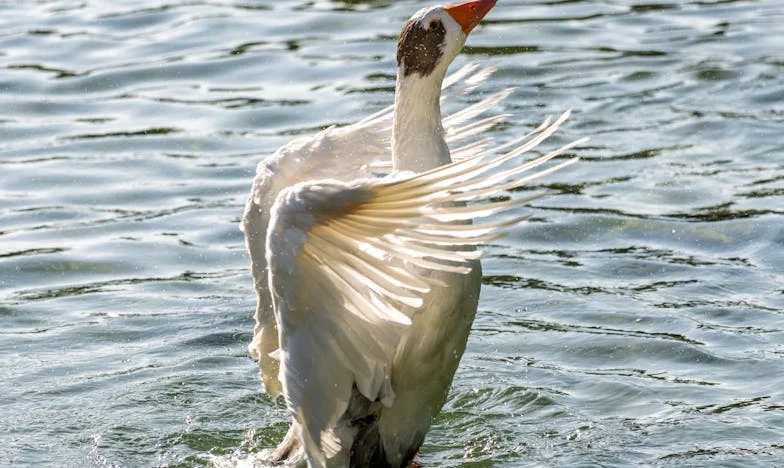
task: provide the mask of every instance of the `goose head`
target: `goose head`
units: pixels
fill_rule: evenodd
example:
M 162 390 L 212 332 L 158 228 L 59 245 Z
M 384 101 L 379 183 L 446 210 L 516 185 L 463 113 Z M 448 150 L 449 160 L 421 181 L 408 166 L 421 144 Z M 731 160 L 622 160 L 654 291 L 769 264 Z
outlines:
M 432 75 L 443 77 L 448 67 L 464 46 L 467 36 L 495 4 L 496 0 L 473 0 L 453 5 L 426 7 L 414 14 L 403 27 L 398 43 L 397 55 L 398 72 L 404 77 L 415 75 L 425 78 Z
M 417 12 L 406 22 L 399 37 L 397 49 L 397 75 L 392 137 L 392 157 L 394 170 L 424 171 L 450 162 L 451 158 L 443 134 L 440 105 L 441 88 L 448 67 L 464 46 L 467 36 L 495 4 L 497 0 L 472 0 L 452 5 L 427 7 Z

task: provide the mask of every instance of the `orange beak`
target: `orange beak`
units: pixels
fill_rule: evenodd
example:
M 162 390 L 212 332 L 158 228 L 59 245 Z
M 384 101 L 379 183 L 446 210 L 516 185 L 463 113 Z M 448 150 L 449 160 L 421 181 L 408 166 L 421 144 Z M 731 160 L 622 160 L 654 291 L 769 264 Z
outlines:
M 474 27 L 480 23 L 483 18 L 496 3 L 496 0 L 471 0 L 465 2 L 446 6 L 445 9 L 456 21 L 462 28 L 462 29 L 467 36 Z

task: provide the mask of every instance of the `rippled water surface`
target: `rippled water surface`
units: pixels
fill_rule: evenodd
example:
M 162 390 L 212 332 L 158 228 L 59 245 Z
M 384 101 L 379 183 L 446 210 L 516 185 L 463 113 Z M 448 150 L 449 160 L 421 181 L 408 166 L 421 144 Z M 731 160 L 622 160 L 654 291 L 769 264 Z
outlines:
M 404 20 L 427 3 L 410 1 L 76 1 L 0 2 L 0 446 L 0 466 L 197 466 L 243 458 L 277 444 L 289 423 L 284 407 L 261 393 L 255 365 L 245 351 L 252 332 L 253 293 L 239 220 L 256 162 L 296 135 L 309 134 L 327 125 L 349 123 L 391 103 L 394 83 L 394 41 Z M 471 36 L 457 66 L 471 60 L 499 68 L 481 92 L 518 87 L 502 108 L 513 116 L 492 135 L 505 142 L 549 115 L 575 109 L 558 141 L 590 135 L 592 140 L 578 149 L 583 161 L 541 182 L 558 194 L 532 203 L 532 221 L 489 249 L 479 314 L 448 402 L 421 449 L 423 466 L 781 466 L 784 454 L 784 5 L 779 0 L 501 1 Z

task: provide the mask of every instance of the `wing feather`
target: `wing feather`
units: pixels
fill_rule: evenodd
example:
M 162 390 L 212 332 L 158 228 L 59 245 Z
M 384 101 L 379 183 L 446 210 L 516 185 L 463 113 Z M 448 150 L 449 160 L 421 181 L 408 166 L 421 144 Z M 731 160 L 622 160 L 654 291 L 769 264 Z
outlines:
M 432 272 L 470 273 L 470 262 L 482 256 L 480 250 L 471 248 L 503 236 L 506 230 L 526 218 L 520 216 L 465 225 L 458 222 L 506 213 L 542 195 L 536 194 L 507 200 L 467 204 L 519 187 L 575 162 L 575 157 L 543 169 L 539 167 L 585 140 L 570 143 L 529 162 L 504 169 L 499 167 L 550 137 L 569 116 L 568 112 L 550 124 L 549 120 L 512 146 L 503 144 L 501 153 L 489 151 L 419 174 L 403 174 L 345 182 L 334 180 L 307 181 L 282 190 L 274 205 L 267 240 L 269 276 L 281 346 L 279 375 L 288 408 L 297 422 L 307 459 L 317 467 L 340 448 L 332 429 L 347 407 L 354 384 L 367 399 L 390 405 L 394 398 L 389 372 L 394 352 L 411 318 L 434 283 Z
M 250 346 L 252 354 L 259 359 L 262 366 L 275 363 L 265 357 L 277 347 L 275 325 L 271 311 L 271 300 L 267 286 L 267 271 L 265 241 L 272 206 L 281 190 L 303 180 L 330 178 L 349 180 L 372 175 L 371 171 L 382 169 L 391 170 L 391 131 L 394 106 L 387 107 L 346 127 L 330 127 L 314 136 L 297 138 L 260 162 L 256 174 L 241 225 L 251 258 L 258 299 L 256 316 L 257 322 L 254 341 Z M 459 96 L 473 92 L 480 85 L 495 71 L 494 67 L 481 68 L 477 63 L 469 63 L 446 77 L 442 87 L 442 101 L 457 101 Z M 473 111 L 455 113 L 447 139 L 451 145 L 459 135 L 458 123 L 471 121 L 469 114 L 478 117 L 480 103 L 468 107 Z M 262 368 L 262 373 L 269 392 L 275 393 L 269 372 Z M 275 333 L 265 333 L 266 344 L 260 342 L 259 336 L 263 327 Z M 463 147 L 466 152 L 477 148 L 476 142 Z M 342 156 L 338 161 L 329 157 L 331 152 Z M 342 157 L 348 149 L 353 154 L 351 158 Z
M 513 92 L 515 88 L 508 88 L 493 94 L 457 112 L 451 114 L 444 118 L 442 123 L 450 136 L 456 141 L 466 138 L 470 134 L 464 133 L 463 129 L 473 128 L 468 123 L 498 104 Z M 503 115 L 502 120 L 509 115 Z M 485 120 L 476 123 L 482 122 Z
M 406 278 L 395 277 L 392 272 L 387 271 L 372 264 L 349 252 L 344 252 L 342 258 L 338 255 L 326 254 L 319 252 L 318 257 L 344 271 L 347 276 L 356 277 L 356 284 L 364 285 L 382 295 L 388 296 L 396 301 L 411 307 L 419 307 L 423 304 L 421 294 L 427 292 L 429 288 L 421 288 L 404 283 Z M 404 319 L 403 323 L 409 324 Z M 341 260 L 345 265 L 340 264 Z

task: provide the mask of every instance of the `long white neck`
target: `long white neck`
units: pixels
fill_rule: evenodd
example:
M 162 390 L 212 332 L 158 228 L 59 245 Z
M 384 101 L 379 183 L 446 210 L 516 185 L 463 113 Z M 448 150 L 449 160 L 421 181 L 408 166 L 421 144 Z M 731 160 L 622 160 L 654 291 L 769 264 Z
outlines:
M 450 154 L 445 141 L 441 118 L 440 99 L 441 87 L 445 72 L 437 69 L 428 76 L 423 77 L 416 73 L 405 76 L 399 68 L 396 86 L 392 141 L 392 156 L 394 169 L 420 172 L 440 166 L 451 162 Z

